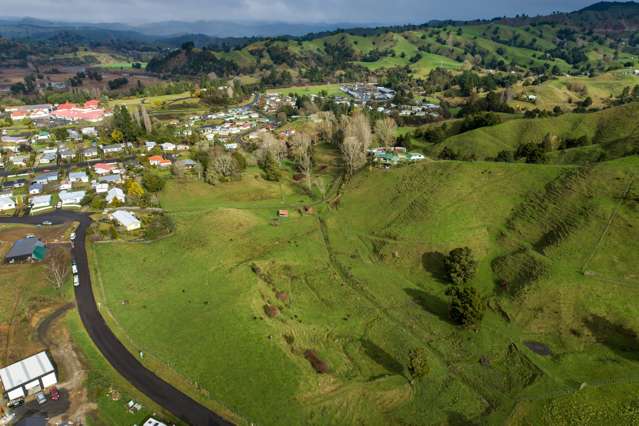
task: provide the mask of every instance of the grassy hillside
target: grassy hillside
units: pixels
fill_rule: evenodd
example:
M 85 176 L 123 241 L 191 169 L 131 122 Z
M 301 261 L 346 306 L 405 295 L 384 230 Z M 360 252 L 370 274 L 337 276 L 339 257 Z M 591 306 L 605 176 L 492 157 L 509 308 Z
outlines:
M 278 186 L 247 175 L 242 182 L 213 187 L 197 183 L 171 183 L 162 196 L 162 204 L 178 222 L 175 236 L 155 243 L 96 245 L 97 292 L 116 330 L 134 350 L 144 350 L 149 366 L 175 379 L 179 386 L 206 403 L 235 412 L 239 422 L 342 424 L 452 424 L 484 421 L 501 424 L 625 423 L 639 419 L 634 411 L 625 410 L 639 386 L 639 378 L 628 372 L 636 370 L 637 312 L 632 302 L 639 271 L 629 257 L 636 246 L 635 228 L 639 225 L 636 189 L 626 190 L 639 165 L 637 156 L 587 169 L 518 164 L 439 162 L 417 164 L 388 171 L 364 171 L 346 186 L 338 207 L 316 206 L 316 213 L 302 215 L 293 207 L 310 201 L 287 183 Z M 479 271 L 473 282 L 489 300 L 489 308 L 479 332 L 463 331 L 449 322 L 441 257 L 454 247 L 470 245 L 479 260 Z M 431 373 L 411 384 L 407 368 L 408 352 L 418 346 L 426 349 Z M 312 349 L 328 366 L 327 374 L 316 374 L 303 354 Z M 532 341 L 547 345 L 553 356 L 543 356 L 528 348 Z M 274 220 L 277 207 L 291 209 L 289 220 Z
M 529 70 L 536 74 L 542 74 L 552 69 L 557 74 L 569 72 L 589 73 L 593 71 L 602 72 L 620 68 L 628 63 L 634 64 L 636 55 L 632 31 L 639 27 L 636 3 L 598 10 L 555 15 L 546 18 L 532 19 L 525 17 L 495 21 L 476 21 L 465 23 L 347 30 L 295 38 L 283 38 L 259 40 L 232 51 L 204 51 L 196 48 L 183 55 L 178 51 L 156 57 L 148 66 L 148 70 L 164 73 L 193 74 L 215 72 L 220 76 L 229 76 L 238 71 L 245 74 L 259 73 L 271 66 L 281 66 L 300 72 L 319 67 L 326 72 L 324 79 L 337 77 L 336 71 L 360 66 L 372 71 L 400 66 L 408 66 L 421 78 L 436 66 L 455 69 L 476 66 L 486 69 L 517 70 Z M 616 19 L 624 8 L 629 10 L 624 23 L 615 27 L 608 24 Z M 593 12 L 597 18 L 593 22 Z
M 463 157 L 473 157 L 479 159 L 493 158 L 502 150 L 515 151 L 519 145 L 531 142 L 540 144 L 546 135 L 554 136 L 558 140 L 586 136 L 590 142 L 589 146 L 559 151 L 557 145 L 549 155 L 551 161 L 561 163 L 582 163 L 603 158 L 616 158 L 634 152 L 639 147 L 638 128 L 634 120 L 639 110 L 639 104 L 634 103 L 589 114 L 564 114 L 556 117 L 544 118 L 511 120 L 495 126 L 481 128 L 453 136 L 433 148 L 432 153 L 436 155 L 447 147 Z

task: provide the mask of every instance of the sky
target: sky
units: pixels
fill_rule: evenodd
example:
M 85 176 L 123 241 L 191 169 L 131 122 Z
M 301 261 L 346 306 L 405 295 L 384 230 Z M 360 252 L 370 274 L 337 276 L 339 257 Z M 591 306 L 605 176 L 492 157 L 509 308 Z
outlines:
M 460 19 L 491 18 L 497 16 L 511 16 L 524 13 L 529 15 L 546 14 L 556 11 L 570 11 L 579 9 L 595 2 L 596 0 L 386 0 L 0 0 L 0 15 L 17 17 L 24 16 L 53 20 L 92 22 L 111 22 L 138 23 L 171 20 L 193 21 L 198 20 L 268 21 L 331 23 L 336 22 L 361 23 L 421 23 L 436 19 Z

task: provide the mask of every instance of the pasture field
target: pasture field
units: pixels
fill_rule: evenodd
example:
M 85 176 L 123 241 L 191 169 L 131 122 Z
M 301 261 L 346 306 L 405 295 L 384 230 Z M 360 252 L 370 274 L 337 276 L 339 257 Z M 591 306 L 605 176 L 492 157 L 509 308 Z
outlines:
M 390 170 L 365 170 L 344 186 L 339 203 L 317 204 L 311 214 L 302 214 L 296 207 L 313 202 L 293 182 L 270 183 L 249 172 L 241 181 L 213 187 L 199 183 L 171 181 L 160 199 L 177 223 L 175 236 L 150 244 L 96 244 L 94 271 L 99 298 L 111 324 L 133 350 L 144 350 L 146 363 L 161 374 L 175 378 L 179 387 L 214 408 L 224 407 L 238 423 L 382 424 L 397 423 L 452 424 L 485 421 L 491 424 L 625 423 L 639 420 L 632 395 L 639 389 L 637 366 L 637 310 L 632 301 L 637 288 L 630 281 L 636 272 L 618 248 L 635 244 L 639 222 L 636 190 L 627 190 L 636 173 L 639 158 L 631 157 L 587 167 L 488 163 L 430 162 Z M 462 330 L 449 322 L 442 258 L 452 247 L 471 246 L 480 264 L 473 283 L 487 299 L 488 310 L 478 331 Z M 412 381 L 407 368 L 409 351 L 420 346 L 427 351 L 430 371 L 424 378 Z M 304 356 L 312 349 L 329 370 L 318 375 Z M 276 220 L 276 210 L 288 207 L 290 218 Z M 598 274 L 584 273 L 584 262 L 594 271 Z
M 515 151 L 519 145 L 530 142 L 539 144 L 547 134 L 560 139 L 587 136 L 588 145 L 559 151 L 556 145 L 549 154 L 549 160 L 554 163 L 566 163 L 571 164 L 598 161 L 602 158 L 617 158 L 631 153 L 638 148 L 637 141 L 637 126 L 633 118 L 639 110 L 639 104 L 632 103 L 623 106 L 606 109 L 598 112 L 585 114 L 567 113 L 556 117 L 529 119 L 521 119 L 509 120 L 495 126 L 483 127 L 447 138 L 444 142 L 433 147 L 430 153 L 435 155 L 446 147 L 464 156 L 471 155 L 478 159 L 494 158 L 501 150 Z
M 322 85 L 294 86 L 285 88 L 269 90 L 268 93 L 279 93 L 285 95 L 287 95 L 291 93 L 302 96 L 305 95 L 318 95 L 323 92 L 326 92 L 328 96 L 333 96 L 343 94 L 340 89 L 340 84 L 324 84 Z

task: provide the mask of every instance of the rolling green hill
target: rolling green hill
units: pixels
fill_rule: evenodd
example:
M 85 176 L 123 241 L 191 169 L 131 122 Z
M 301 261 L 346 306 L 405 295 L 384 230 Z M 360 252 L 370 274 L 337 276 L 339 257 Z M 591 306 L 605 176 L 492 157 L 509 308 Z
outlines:
M 585 114 L 564 114 L 556 117 L 510 120 L 498 125 L 476 129 L 450 137 L 432 149 L 432 154 L 436 155 L 447 147 L 463 157 L 472 157 L 478 159 L 494 158 L 502 150 L 515 151 L 519 145 L 527 143 L 541 143 L 546 135 L 557 137 L 553 149 L 549 154 L 549 161 L 559 163 L 582 163 L 599 160 L 603 158 L 616 158 L 635 153 L 639 147 L 639 126 L 634 118 L 639 114 L 639 104 L 633 103 L 623 106 L 610 108 L 602 111 Z M 558 151 L 560 139 L 576 139 L 583 136 L 588 138 L 588 146 L 580 147 Z
M 435 67 L 456 68 L 478 66 L 487 69 L 512 70 L 530 70 L 540 75 L 552 68 L 556 73 L 576 72 L 585 73 L 605 71 L 635 62 L 636 42 L 633 31 L 639 27 L 639 7 L 634 3 L 622 4 L 600 4 L 597 8 L 539 18 L 523 17 L 493 21 L 453 22 L 400 27 L 354 29 L 294 38 L 289 37 L 259 40 L 229 51 L 190 49 L 185 56 L 173 53 L 159 55 L 146 67 L 150 71 L 169 74 L 196 74 L 214 71 L 221 77 L 238 72 L 248 74 L 259 73 L 272 66 L 291 69 L 303 75 L 318 67 L 322 72 L 313 74 L 317 82 L 336 77 L 335 71 L 360 67 L 372 71 L 400 66 L 410 66 L 417 76 L 422 77 Z M 615 26 L 610 23 L 627 9 L 623 24 Z M 222 61 L 228 61 L 233 65 L 221 66 Z
M 316 213 L 302 214 L 294 207 L 311 202 L 288 182 L 278 185 L 247 175 L 243 181 L 214 187 L 199 183 L 171 182 L 160 199 L 177 224 L 175 236 L 150 244 L 102 244 L 95 247 L 94 266 L 99 298 L 114 328 L 133 350 L 145 350 L 145 363 L 202 402 L 234 412 L 239 423 L 282 424 L 488 424 L 625 424 L 639 419 L 631 407 L 639 385 L 637 370 L 637 308 L 633 302 L 639 281 L 639 270 L 631 257 L 637 252 L 638 194 L 630 184 L 638 172 L 638 156 L 588 167 L 435 161 L 386 170 L 365 170 L 343 187 L 343 196 L 331 207 L 315 204 Z M 463 330 L 450 323 L 442 258 L 450 249 L 471 246 L 480 266 L 472 283 L 487 299 L 489 308 L 478 331 Z M 408 369 L 409 351 L 424 347 L 430 371 L 423 379 L 411 380 Z M 308 360 L 309 349 L 326 364 L 325 374 L 316 374 Z M 274 220 L 277 208 L 289 208 L 289 219 Z M 178 336 L 172 331 L 177 323 L 183 331 Z

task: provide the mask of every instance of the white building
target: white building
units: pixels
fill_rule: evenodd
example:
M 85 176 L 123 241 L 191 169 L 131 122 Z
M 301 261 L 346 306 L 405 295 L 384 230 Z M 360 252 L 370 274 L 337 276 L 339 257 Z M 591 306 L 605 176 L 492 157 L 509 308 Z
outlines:
M 108 192 L 109 188 L 109 184 L 107 183 L 99 182 L 101 183 L 96 182 L 93 186 L 96 193 L 96 194 L 100 194 Z
M 176 150 L 176 145 L 172 143 L 168 142 L 160 144 L 163 151 L 172 151 Z
M 113 188 L 108 191 L 106 198 L 107 203 L 112 203 L 114 199 L 116 199 L 122 203 L 126 202 L 126 197 L 122 189 L 118 188 Z
M 82 200 L 86 196 L 86 191 L 63 191 L 59 193 L 60 202 L 61 202 L 63 206 L 74 205 L 80 205 Z
M 0 370 L 0 377 L 7 399 L 12 400 L 24 397 L 29 394 L 45 389 L 58 383 L 55 369 L 49 357 L 46 352 L 41 352 L 37 354 L 4 368 Z
M 6 195 L 2 195 L 1 197 L 0 195 L 0 211 L 3 211 L 12 210 L 16 208 L 16 206 L 15 202 L 11 196 Z
M 123 210 L 117 210 L 111 214 L 111 218 L 116 221 L 121 225 L 128 231 L 138 230 L 141 226 L 141 223 L 134 215 L 127 211 Z
M 72 183 L 79 182 L 86 183 L 90 180 L 89 179 L 88 175 L 84 172 L 73 172 L 69 173 L 69 181 Z
M 44 208 L 46 207 L 50 207 L 51 203 L 51 195 L 47 194 L 48 195 L 43 195 L 31 197 L 30 200 L 31 207 L 34 209 Z
M 157 420 L 152 417 L 148 418 L 143 425 L 144 426 L 167 426 L 166 424 L 161 422 Z

